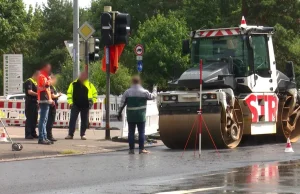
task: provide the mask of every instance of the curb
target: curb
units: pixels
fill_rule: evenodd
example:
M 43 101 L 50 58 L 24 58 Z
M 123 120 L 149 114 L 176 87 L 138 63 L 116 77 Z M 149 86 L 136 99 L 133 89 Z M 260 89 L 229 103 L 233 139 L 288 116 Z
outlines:
M 108 149 L 104 148 L 103 150 L 99 151 L 93 151 L 80 153 L 70 154 L 55 154 L 53 155 L 37 156 L 19 158 L 15 158 L 7 159 L 0 160 L 0 163 L 5 162 L 23 161 L 28 160 L 42 159 L 49 158 L 67 157 L 72 156 L 76 156 L 89 155 L 105 153 L 116 152 L 128 150 L 128 147 L 119 147 L 121 148 L 112 149 Z M 147 145 L 144 147 L 149 148 L 161 146 L 163 145 L 160 144 L 156 144 L 158 145 Z

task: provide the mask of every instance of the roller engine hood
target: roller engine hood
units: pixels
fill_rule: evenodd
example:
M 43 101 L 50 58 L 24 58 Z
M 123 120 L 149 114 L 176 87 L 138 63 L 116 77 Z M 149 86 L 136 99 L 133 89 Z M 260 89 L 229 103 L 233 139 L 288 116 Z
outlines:
M 214 62 L 212 63 L 203 65 L 203 74 L 202 72 L 203 80 L 203 88 L 214 88 L 231 87 L 227 85 L 221 80 L 217 80 L 220 75 L 229 75 L 230 73 L 229 74 L 228 64 L 224 62 Z M 200 74 L 199 67 L 193 67 L 184 72 L 176 82 L 170 83 L 171 86 L 175 86 L 184 87 L 191 89 L 195 89 L 199 88 Z

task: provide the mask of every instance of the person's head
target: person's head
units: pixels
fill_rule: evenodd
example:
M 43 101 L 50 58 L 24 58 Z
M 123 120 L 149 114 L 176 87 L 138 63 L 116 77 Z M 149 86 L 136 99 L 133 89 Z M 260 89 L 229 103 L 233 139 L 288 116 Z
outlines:
M 55 86 L 57 83 L 57 79 L 56 75 L 52 74 L 51 75 L 51 85 Z
M 84 71 L 82 72 L 81 72 L 78 79 L 82 82 L 87 80 L 88 78 L 88 73 Z
M 40 72 L 41 71 L 37 70 L 33 73 L 32 77 L 34 80 L 38 80 L 38 75 L 39 77 Z
M 51 73 L 51 64 L 49 63 L 43 63 L 40 69 L 40 70 L 45 72 L 49 74 Z
M 134 85 L 140 85 L 141 84 L 141 80 L 140 76 L 136 75 L 134 76 L 133 76 L 131 80 L 133 86 Z

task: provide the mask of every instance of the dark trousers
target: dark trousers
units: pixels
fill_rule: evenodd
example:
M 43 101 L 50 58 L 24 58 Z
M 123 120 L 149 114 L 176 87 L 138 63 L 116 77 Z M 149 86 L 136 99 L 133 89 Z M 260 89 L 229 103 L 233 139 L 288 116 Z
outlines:
M 139 149 L 142 150 L 144 149 L 145 135 L 145 122 L 128 122 L 128 128 L 129 130 L 128 135 L 129 147 L 130 149 L 134 149 L 135 147 L 135 140 L 134 138 L 136 126 L 137 126 L 139 135 Z
M 52 139 L 53 137 L 52 131 L 53 125 L 55 121 L 56 113 L 56 106 L 50 106 L 49 112 L 48 115 L 48 119 L 46 129 L 47 133 L 47 137 L 48 139 Z
M 71 109 L 71 112 L 69 126 L 69 134 L 70 136 L 74 136 L 74 135 L 76 124 L 77 119 L 78 117 L 79 112 L 81 116 L 81 121 L 80 136 L 84 136 L 88 125 L 88 118 L 89 108 L 84 108 L 78 107 L 75 105 L 73 105 Z
M 25 125 L 25 137 L 31 136 L 35 136 L 37 135 L 36 130 L 38 115 L 38 103 L 36 102 L 27 102 L 26 100 L 25 105 L 25 114 L 26 118 Z

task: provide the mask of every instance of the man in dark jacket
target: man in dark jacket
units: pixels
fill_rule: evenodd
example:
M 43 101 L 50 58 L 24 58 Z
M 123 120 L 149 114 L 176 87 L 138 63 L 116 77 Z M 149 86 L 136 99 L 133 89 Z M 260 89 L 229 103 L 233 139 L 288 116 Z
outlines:
M 146 114 L 147 100 L 152 100 L 156 98 L 157 94 L 156 88 L 155 86 L 152 93 L 145 89 L 141 85 L 141 81 L 139 76 L 134 76 L 132 79 L 132 86 L 127 90 L 125 92 L 122 97 L 121 102 L 121 107 L 118 116 L 118 120 L 121 120 L 123 108 L 127 105 L 126 111 L 129 131 L 128 133 L 129 149 L 129 154 L 134 154 L 135 143 L 134 138 L 136 126 L 138 128 L 139 136 L 139 154 L 145 154 L 150 153 L 144 148 L 145 136 L 145 130 Z
M 71 108 L 71 113 L 69 125 L 69 133 L 67 137 L 64 139 L 73 139 L 76 123 L 78 116 L 79 112 L 81 116 L 81 122 L 80 135 L 82 140 L 86 140 L 85 134 L 88 124 L 89 118 L 88 120 L 89 110 L 92 108 L 93 104 L 97 102 L 97 91 L 93 84 L 92 83 L 88 81 L 88 75 L 86 72 L 82 72 L 79 77 L 78 79 L 71 83 L 68 89 L 67 94 L 67 101 Z
M 56 113 L 56 109 L 58 105 L 58 99 L 61 95 L 61 93 L 58 93 L 56 87 L 55 88 L 57 81 L 56 77 L 53 73 L 51 76 L 51 84 L 50 89 L 51 93 L 51 97 L 54 102 L 54 104 L 50 105 L 48 117 L 46 129 L 47 133 L 47 139 L 53 142 L 57 141 L 53 136 L 52 130 L 54 122 L 55 122 Z
M 36 132 L 36 128 L 38 116 L 38 111 L 37 92 L 37 82 L 39 74 L 39 71 L 35 71 L 31 78 L 27 79 L 24 83 L 25 93 L 26 97 L 25 98 L 25 114 L 26 118 L 25 127 L 25 139 L 33 139 L 38 137 Z

